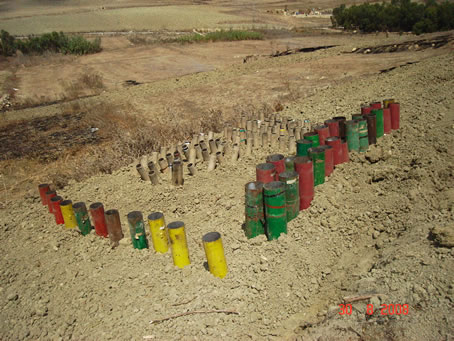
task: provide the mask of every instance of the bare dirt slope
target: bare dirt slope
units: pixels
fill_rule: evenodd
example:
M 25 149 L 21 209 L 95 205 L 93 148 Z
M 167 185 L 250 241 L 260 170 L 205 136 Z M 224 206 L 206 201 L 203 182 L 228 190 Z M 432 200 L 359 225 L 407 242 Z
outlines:
M 2 339 L 120 339 L 195 340 L 221 339 L 232 340 L 266 339 L 353 340 L 449 340 L 453 338 L 453 276 L 453 247 L 438 245 L 430 231 L 433 227 L 453 227 L 453 142 L 454 107 L 452 92 L 454 84 L 453 56 L 447 48 L 444 53 L 385 73 L 350 77 L 321 89 L 310 96 L 292 101 L 282 114 L 318 122 L 339 114 L 348 115 L 357 113 L 361 102 L 392 97 L 401 103 L 401 129 L 383 138 L 364 155 L 351 154 L 352 161 L 337 168 L 325 184 L 317 187 L 312 207 L 289 224 L 289 234 L 269 243 L 263 237 L 247 240 L 241 228 L 244 218 L 244 184 L 255 178 L 255 165 L 273 150 L 256 151 L 250 159 L 243 155 L 238 163 L 224 165 L 208 174 L 205 163 L 198 165 L 199 173 L 193 179 L 186 174 L 184 188 L 174 188 L 165 181 L 156 187 L 139 180 L 133 164 L 110 175 L 99 175 L 80 183 L 72 183 L 58 193 L 66 198 L 87 203 L 102 201 L 106 208 L 119 208 L 126 237 L 117 249 L 110 249 L 108 241 L 93 235 L 85 237 L 56 225 L 36 194 L 29 195 L 22 201 L 12 201 L 0 214 L 1 290 L 0 334 Z M 145 216 L 154 211 L 162 211 L 167 222 L 181 220 L 185 222 L 192 264 L 182 270 L 173 267 L 170 253 L 161 256 L 151 250 L 133 250 L 127 229 L 126 213 L 139 209 Z M 201 237 L 210 230 L 222 233 L 229 270 L 227 277 L 222 280 L 213 277 L 205 268 Z M 338 307 L 345 296 L 380 294 L 370 299 L 353 303 L 353 315 L 339 316 Z M 235 310 L 240 315 L 220 313 L 189 315 L 150 325 L 149 321 L 188 311 Z M 380 315 L 380 304 L 409 304 L 409 315 Z M 318 50 L 299 62 L 311 65 L 322 53 Z M 366 312 L 366 304 L 374 304 L 376 314 L 369 316 Z M 183 79 L 184 86 L 203 75 Z M 151 87 L 146 89 L 141 95 L 152 95 Z M 296 56 L 288 56 L 282 60 L 292 60 Z M 260 60 L 256 63 L 275 63 Z

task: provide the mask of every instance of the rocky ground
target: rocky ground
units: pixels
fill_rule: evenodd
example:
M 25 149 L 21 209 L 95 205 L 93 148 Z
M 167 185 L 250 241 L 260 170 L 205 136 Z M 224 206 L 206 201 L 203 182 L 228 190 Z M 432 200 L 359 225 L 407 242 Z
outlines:
M 115 208 L 120 211 L 125 237 L 118 248 L 111 249 L 108 241 L 92 234 L 85 237 L 56 225 L 53 218 L 41 204 L 37 192 L 19 201 L 13 201 L 0 213 L 0 265 L 0 338 L 6 340 L 39 339 L 111 340 L 115 339 L 198 340 L 216 339 L 233 340 L 265 339 L 338 340 L 454 340 L 453 212 L 454 206 L 453 119 L 454 58 L 452 52 L 387 72 L 353 79 L 325 88 L 288 106 L 281 114 L 317 122 L 335 116 L 357 114 L 361 102 L 393 97 L 401 103 L 401 129 L 383 138 L 365 154 L 351 154 L 351 162 L 339 166 L 323 185 L 317 187 L 312 206 L 288 224 L 288 234 L 271 243 L 260 237 L 248 241 L 240 227 L 244 221 L 244 184 L 255 178 L 255 166 L 274 150 L 255 151 L 252 157 L 241 156 L 239 163 L 222 165 L 212 172 L 206 172 L 206 164 L 199 164 L 196 177 L 186 175 L 183 188 L 174 188 L 167 180 L 154 187 L 140 180 L 133 164 L 108 175 L 98 175 L 80 183 L 72 183 L 58 193 L 65 198 L 86 203 L 101 201 L 107 209 Z M 170 252 L 162 255 L 150 250 L 133 250 L 129 236 L 125 214 L 134 210 L 142 211 L 145 217 L 153 211 L 163 211 L 167 223 L 180 219 L 185 222 L 192 265 L 181 270 L 173 266 Z M 229 274 L 223 279 L 214 278 L 204 267 L 205 257 L 200 238 L 210 230 L 222 233 Z M 213 313 L 188 315 L 153 324 L 148 322 L 179 313 L 210 310 L 233 310 L 239 314 Z M 408 314 L 381 314 L 383 305 L 408 305 Z M 339 306 L 351 297 L 372 296 L 353 302 L 351 315 L 339 315 Z M 374 314 L 368 314 L 368 304 L 374 306 Z

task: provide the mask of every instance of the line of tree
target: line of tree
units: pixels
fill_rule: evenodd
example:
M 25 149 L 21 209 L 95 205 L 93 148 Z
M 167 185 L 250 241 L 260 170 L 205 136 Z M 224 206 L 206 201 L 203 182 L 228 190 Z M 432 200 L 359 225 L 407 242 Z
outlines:
M 344 4 L 334 9 L 331 19 L 333 27 L 342 27 L 349 30 L 360 30 L 364 32 L 389 31 L 400 32 L 407 32 L 412 31 L 416 34 L 427 33 L 454 29 L 454 2 L 446 0 L 438 4 L 435 0 L 426 0 L 425 3 L 418 3 L 407 0 L 393 0 L 389 3 L 381 3 L 354 5 L 347 8 Z
M 65 35 L 63 32 L 58 33 L 58 32 L 47 33 L 39 36 L 31 36 L 25 39 L 16 39 L 6 31 L 2 30 L 0 32 L 0 54 L 4 56 L 11 56 L 18 50 L 25 54 L 35 53 L 36 54 L 41 54 L 46 51 L 63 53 L 64 54 L 76 54 L 80 55 L 94 53 L 101 51 L 101 41 L 99 37 L 91 41 L 88 40 L 81 36 L 76 35 L 72 36 Z

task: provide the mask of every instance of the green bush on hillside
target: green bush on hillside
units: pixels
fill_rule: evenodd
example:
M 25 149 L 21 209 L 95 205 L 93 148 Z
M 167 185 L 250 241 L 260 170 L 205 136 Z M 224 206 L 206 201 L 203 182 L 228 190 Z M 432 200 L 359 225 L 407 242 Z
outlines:
M 58 52 L 66 54 L 76 54 L 80 55 L 94 53 L 101 51 L 101 42 L 100 38 L 96 38 L 94 41 L 90 41 L 80 36 L 66 36 L 63 32 L 57 33 L 58 32 L 47 33 L 40 36 L 31 36 L 26 39 L 20 40 L 13 37 L 6 31 L 2 30 L 0 34 L 0 53 L 5 56 L 9 56 L 14 54 L 16 50 L 20 50 L 22 53 L 27 54 L 33 53 L 40 54 L 44 53 L 45 51 Z
M 252 40 L 259 40 L 263 39 L 263 34 L 259 32 L 252 31 L 232 30 L 219 30 L 221 31 L 210 32 L 203 35 L 196 33 L 179 37 L 175 41 L 183 43 L 197 42 L 208 41 L 214 42 L 221 41 L 229 41 Z
M 332 23 L 334 27 L 341 26 L 349 30 L 354 29 L 358 29 L 364 32 L 385 31 L 412 31 L 417 34 L 454 29 L 454 3 L 449 1 L 438 3 L 434 0 L 427 0 L 424 4 L 413 2 L 409 0 L 392 0 L 391 3 L 373 4 L 366 3 L 358 6 L 354 5 L 348 8 L 344 5 L 338 7 L 333 10 Z

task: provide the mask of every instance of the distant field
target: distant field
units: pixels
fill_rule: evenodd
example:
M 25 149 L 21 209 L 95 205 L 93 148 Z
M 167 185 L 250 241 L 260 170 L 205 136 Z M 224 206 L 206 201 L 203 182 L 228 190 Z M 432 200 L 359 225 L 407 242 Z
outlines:
M 0 27 L 14 35 L 40 34 L 53 31 L 74 32 L 109 31 L 122 30 L 186 30 L 196 28 L 209 28 L 220 27 L 227 28 L 252 24 L 251 18 L 221 13 L 222 8 L 203 6 L 163 6 L 161 7 L 148 7 L 102 10 L 80 13 L 72 13 L 31 17 L 14 18 L 0 21 Z

